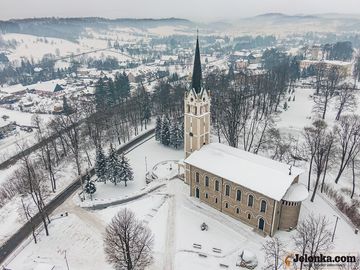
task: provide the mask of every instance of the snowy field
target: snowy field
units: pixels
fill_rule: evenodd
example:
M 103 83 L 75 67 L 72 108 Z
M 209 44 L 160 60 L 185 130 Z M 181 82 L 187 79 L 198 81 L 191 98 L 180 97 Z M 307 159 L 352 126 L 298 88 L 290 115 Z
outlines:
M 125 204 L 110 207 L 100 210 L 89 210 L 79 207 L 75 203 L 76 199 L 70 198 L 52 214 L 53 221 L 50 226 L 50 237 L 45 237 L 44 232 L 40 232 L 40 242 L 36 245 L 29 239 L 28 243 L 19 249 L 17 255 L 7 267 L 14 270 L 21 269 L 32 269 L 40 264 L 54 265 L 56 269 L 66 269 L 65 253 L 71 269 L 113 269 L 106 262 L 103 250 L 102 239 L 105 227 L 116 213 L 126 206 L 136 213 L 137 218 L 144 220 L 151 229 L 155 237 L 154 254 L 155 262 L 149 269 L 179 270 L 198 269 L 196 270 L 219 269 L 219 263 L 228 265 L 228 269 L 240 269 L 235 266 L 237 256 L 244 248 L 257 254 L 260 269 L 263 263 L 262 244 L 268 239 L 257 234 L 248 226 L 217 211 L 189 196 L 189 187 L 178 179 L 166 181 L 166 186 L 141 198 Z M 128 156 L 135 173 L 135 181 L 128 188 L 106 184 L 106 189 L 97 191 L 109 194 L 112 186 L 114 192 L 135 191 L 145 185 L 144 178 L 146 170 L 145 155 L 147 159 L 148 169 L 162 160 L 175 160 L 183 157 L 183 152 L 166 148 L 152 139 L 134 150 Z M 360 235 L 355 235 L 351 226 L 340 218 L 335 239 L 335 248 L 331 251 L 343 253 L 360 249 Z M 329 205 L 327 201 L 318 196 L 315 202 L 305 201 L 301 210 L 300 219 L 308 216 L 310 212 L 317 214 L 326 214 L 332 225 L 335 220 L 334 215 L 341 215 Z M 277 236 L 288 244 L 287 248 L 288 252 L 293 252 L 291 237 L 295 232 L 277 232 Z M 209 231 L 201 231 L 200 226 L 203 221 L 209 226 Z M 57 218 L 60 214 L 69 211 L 69 217 Z M 223 250 L 220 254 L 212 252 L 213 247 Z M 193 248 L 194 243 L 202 245 L 201 250 Z M 208 256 L 200 258 L 199 253 Z
M 3 40 L 9 41 L 14 40 L 18 42 L 18 46 L 12 50 L 8 57 L 10 61 L 17 60 L 19 61 L 23 56 L 29 59 L 33 58 L 36 61 L 40 60 L 46 54 L 50 54 L 57 55 L 56 51 L 58 48 L 59 56 L 71 55 L 69 54 L 74 53 L 80 52 L 82 47 L 75 43 L 63 39 L 53 38 L 44 38 L 36 36 L 23 34 L 15 34 L 14 33 L 1 35 L 5 39 Z
M 131 40 L 135 41 L 139 39 L 134 35 L 137 31 L 127 32 L 125 28 L 120 30 L 113 32 L 107 32 L 102 35 L 100 33 L 89 30 L 87 33 L 87 37 L 82 37 L 76 42 L 58 38 L 42 37 L 31 35 L 10 33 L 1 35 L 4 40 L 16 44 L 15 48 L 9 49 L 9 54 L 7 55 L 10 61 L 16 61 L 19 65 L 22 58 L 33 59 L 34 61 L 38 61 L 42 59 L 44 55 L 51 54 L 58 58 L 91 51 L 101 49 L 106 49 L 108 46 L 108 39 L 113 41 L 118 40 L 119 43 L 124 43 L 123 40 L 131 41 Z M 106 56 L 113 56 L 119 59 L 119 61 L 123 61 L 130 58 L 128 58 L 119 54 L 109 52 L 104 54 Z M 101 52 L 96 54 L 91 57 L 101 57 Z M 65 67 L 63 65 L 57 67 Z
M 25 131 L 21 131 L 18 127 L 17 131 L 12 135 L 0 140 L 0 162 L 1 162 L 12 156 L 18 152 L 19 152 L 19 146 L 22 146 L 26 141 L 26 145 L 30 146 L 35 143 L 35 138 L 34 136 L 35 132 L 29 133 Z M 8 116 L 7 122 L 16 122 L 16 124 L 21 125 L 28 126 L 32 126 L 32 119 L 34 115 L 33 113 L 28 113 L 12 110 L 7 109 L 0 106 L 0 118 L 4 115 Z M 44 114 L 39 114 L 40 117 L 45 123 L 51 119 L 54 115 Z M 0 175 L 0 182 L 1 184 L 2 175 Z

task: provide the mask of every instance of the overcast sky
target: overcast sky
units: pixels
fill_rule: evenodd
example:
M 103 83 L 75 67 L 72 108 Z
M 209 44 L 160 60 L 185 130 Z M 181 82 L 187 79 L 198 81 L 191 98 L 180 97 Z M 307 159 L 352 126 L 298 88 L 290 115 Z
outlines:
M 0 19 L 39 17 L 48 17 L 52 16 L 59 17 L 90 16 L 95 16 L 113 18 L 129 17 L 140 18 L 148 18 L 175 17 L 184 18 L 201 21 L 224 19 L 233 19 L 261 14 L 271 12 L 280 12 L 290 14 L 307 14 L 336 12 L 337 13 L 360 13 L 360 0 L 0 0 Z

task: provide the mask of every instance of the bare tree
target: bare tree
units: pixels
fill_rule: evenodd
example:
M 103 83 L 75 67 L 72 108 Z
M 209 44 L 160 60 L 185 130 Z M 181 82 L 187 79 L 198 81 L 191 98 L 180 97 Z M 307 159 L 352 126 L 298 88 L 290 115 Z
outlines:
M 313 146 L 315 155 L 313 159 L 315 167 L 316 177 L 313 193 L 311 198 L 311 202 L 313 202 L 319 185 L 321 175 L 324 173 L 323 181 L 325 181 L 325 176 L 329 159 L 330 154 L 332 150 L 335 136 L 332 132 L 328 132 L 326 123 L 320 120 L 314 123 L 315 127 L 313 134 L 316 138 L 313 138 Z
M 243 94 L 238 91 L 232 91 L 231 97 L 226 97 L 221 101 L 226 103 L 226 105 L 223 104 L 220 110 L 220 103 L 218 108 L 217 104 L 215 104 L 214 109 L 217 108 L 219 112 L 214 115 L 218 116 L 217 122 L 223 134 L 229 145 L 234 147 L 238 147 L 239 139 L 240 134 L 244 126 L 244 120 L 249 117 L 250 110 L 249 106 L 246 106 L 244 102 L 244 98 Z
M 62 134 L 65 143 L 67 147 L 70 151 L 74 159 L 76 166 L 78 175 L 81 175 L 81 140 L 79 123 L 82 119 L 80 110 L 74 110 L 73 114 L 67 115 L 60 115 L 56 117 L 53 121 L 53 125 L 58 128 L 58 132 Z
M 327 174 L 328 170 L 333 167 L 334 163 L 335 165 L 337 161 L 336 157 L 337 151 L 336 147 L 337 139 L 333 129 L 330 134 L 329 132 L 327 139 L 327 143 L 326 148 L 327 146 L 327 152 L 324 154 L 326 155 L 325 160 L 324 172 L 323 173 L 321 187 L 321 191 L 319 192 L 323 193 L 325 185 L 325 181 Z
M 328 109 L 330 102 L 334 97 L 335 95 L 335 91 L 339 83 L 344 77 L 344 75 L 340 68 L 336 67 L 331 67 L 330 69 L 326 71 L 326 76 L 324 81 L 322 82 L 320 90 L 314 97 L 314 100 L 315 104 L 313 110 L 318 113 L 320 114 L 322 119 L 325 119 L 326 113 Z
M 35 115 L 32 119 L 32 124 L 36 127 L 37 131 L 36 133 L 36 137 L 38 141 L 41 145 L 40 152 L 40 156 L 43 163 L 44 168 L 48 171 L 49 175 L 49 179 L 51 184 L 52 191 L 55 192 L 56 188 L 56 184 L 55 171 L 53 164 L 52 155 L 51 150 L 49 146 L 49 143 L 45 141 L 47 137 L 47 135 L 45 131 L 44 124 L 42 120 L 39 115 Z
M 357 175 L 356 171 L 359 167 L 359 164 L 358 155 L 357 155 L 353 157 L 352 158 L 350 163 L 352 175 L 352 188 L 350 197 L 352 200 L 355 193 L 356 183 L 356 175 Z
M 48 226 L 50 220 L 47 212 L 45 206 L 45 200 L 48 194 L 48 188 L 45 182 L 46 178 L 43 170 L 38 166 L 36 166 L 34 162 L 30 160 L 29 156 L 25 156 L 22 160 L 22 165 L 15 173 L 16 180 L 20 182 L 18 186 L 19 190 L 19 193 L 25 196 L 29 196 L 32 200 L 42 220 L 45 229 L 46 235 L 49 235 Z
M 21 200 L 22 210 L 25 217 L 26 221 L 28 221 L 31 226 L 33 239 L 35 244 L 37 243 L 37 239 L 35 230 L 36 228 L 36 226 L 33 220 L 34 212 L 31 207 L 31 204 L 28 202 L 24 202 L 24 200 L 22 197 Z
M 339 142 L 340 161 L 340 165 L 339 170 L 335 179 L 335 183 L 338 183 L 339 180 L 346 167 L 347 167 L 352 158 L 358 154 L 360 150 L 360 119 L 358 115 L 347 115 L 341 117 L 337 126 L 336 125 L 335 133 Z
M 265 259 L 266 265 L 262 268 L 265 269 L 272 269 L 274 270 L 283 269 L 283 262 L 285 255 L 285 245 L 276 237 L 275 237 L 270 240 L 266 241 L 262 246 L 262 249 L 265 253 Z
M 316 93 L 314 94 L 318 95 L 320 94 L 320 90 L 322 87 L 323 83 L 325 79 L 326 69 L 326 64 L 322 62 L 316 65 L 315 64 L 315 68 L 316 82 L 315 80 L 316 88 Z
M 301 221 L 297 226 L 296 233 L 293 237 L 295 244 L 296 249 L 302 257 L 306 254 L 309 256 L 318 256 L 323 253 L 329 250 L 332 246 L 331 238 L 332 236 L 331 230 L 329 230 L 329 224 L 325 216 L 315 216 L 311 214 L 306 219 Z M 318 265 L 314 262 L 309 262 L 307 269 L 317 269 Z M 300 262 L 300 270 L 302 270 L 304 266 L 303 262 Z
M 270 142 L 268 146 L 272 153 L 271 158 L 278 161 L 283 162 L 283 161 L 287 163 L 292 162 L 290 161 L 295 159 L 293 158 L 292 157 L 292 145 L 294 141 L 296 141 L 289 133 L 288 137 L 285 137 L 285 139 L 281 133 L 280 133 L 279 129 L 274 128 L 270 128 L 268 132 L 268 135 Z
M 153 236 L 149 228 L 147 227 L 140 221 L 135 218 L 135 214 L 131 211 L 125 208 L 117 214 L 106 228 L 104 243 L 105 254 L 108 262 L 113 265 L 115 269 L 122 270 L 143 270 L 153 262 L 152 250 L 153 246 Z
M 342 113 L 345 112 L 352 112 L 356 109 L 357 105 L 356 98 L 354 94 L 354 90 L 352 85 L 348 84 L 344 84 L 339 87 L 338 95 L 336 97 L 336 101 L 335 108 L 337 112 L 336 118 L 334 119 L 339 120 Z
M 360 54 L 356 54 L 358 55 L 355 57 L 353 73 L 354 81 L 354 89 L 356 86 L 358 80 L 359 82 L 360 78 Z
M 304 146 L 307 152 L 310 156 L 309 168 L 308 179 L 308 191 L 310 191 L 311 181 L 311 176 L 314 160 L 317 153 L 318 148 L 320 144 L 321 138 L 324 134 L 324 130 L 326 129 L 326 123 L 322 120 L 315 120 L 312 125 L 312 126 L 304 128 L 303 137 L 304 135 Z

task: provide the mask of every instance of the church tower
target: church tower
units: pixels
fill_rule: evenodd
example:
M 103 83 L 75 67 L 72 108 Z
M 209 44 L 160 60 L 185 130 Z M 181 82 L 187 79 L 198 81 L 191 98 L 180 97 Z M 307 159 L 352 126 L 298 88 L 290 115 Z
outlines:
M 199 41 L 197 36 L 195 54 L 192 78 L 192 88 L 185 93 L 184 104 L 184 145 L 185 159 L 193 152 L 199 149 L 204 145 L 210 143 L 210 96 L 207 90 L 202 87 L 202 75 L 200 55 Z

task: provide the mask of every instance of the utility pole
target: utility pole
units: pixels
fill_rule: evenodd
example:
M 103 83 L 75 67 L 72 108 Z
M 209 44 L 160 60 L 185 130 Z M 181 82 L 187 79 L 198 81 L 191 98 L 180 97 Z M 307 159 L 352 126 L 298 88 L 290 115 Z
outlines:
M 337 225 L 339 218 L 339 217 L 334 215 L 336 218 L 336 220 L 333 233 L 332 236 L 332 240 L 331 240 L 333 243 L 335 234 L 337 226 Z

